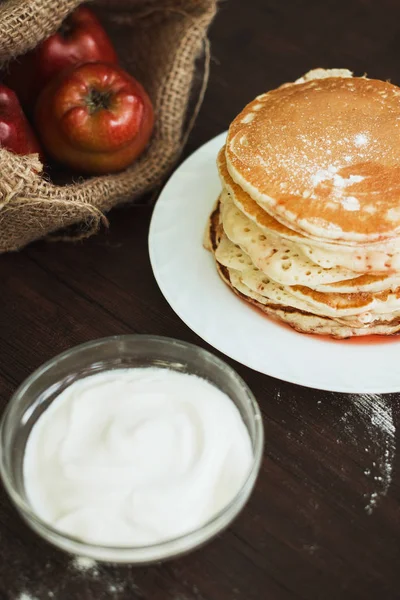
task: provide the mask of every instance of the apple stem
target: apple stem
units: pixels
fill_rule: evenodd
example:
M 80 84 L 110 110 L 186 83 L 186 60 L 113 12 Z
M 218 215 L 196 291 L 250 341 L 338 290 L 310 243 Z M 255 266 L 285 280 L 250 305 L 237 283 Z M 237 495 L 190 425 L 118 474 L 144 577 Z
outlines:
M 91 88 L 86 98 L 86 104 L 89 110 L 90 114 L 92 114 L 100 110 L 106 110 L 110 108 L 112 92 L 100 90 L 95 88 Z

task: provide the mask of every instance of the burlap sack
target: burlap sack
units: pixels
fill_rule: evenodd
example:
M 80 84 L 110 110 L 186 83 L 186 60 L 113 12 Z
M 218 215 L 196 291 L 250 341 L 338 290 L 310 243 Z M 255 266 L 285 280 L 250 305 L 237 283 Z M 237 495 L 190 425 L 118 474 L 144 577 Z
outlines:
M 42 167 L 36 155 L 21 157 L 0 148 L 0 252 L 16 250 L 36 239 L 72 225 L 80 224 L 79 235 L 89 235 L 97 230 L 101 222 L 107 222 L 104 213 L 118 204 L 133 200 L 160 182 L 176 160 L 182 148 L 188 124 L 186 113 L 195 72 L 195 60 L 204 50 L 207 28 L 216 10 L 216 0 L 101 0 L 91 3 L 112 38 L 124 67 L 143 83 L 153 101 L 156 114 L 156 126 L 152 140 L 146 153 L 128 169 L 118 174 L 87 179 L 75 184 L 57 186 L 41 176 Z M 82 2 L 77 0 L 9 0 L 0 4 L 0 63 L 5 63 L 11 58 L 24 53 L 55 31 L 66 16 Z

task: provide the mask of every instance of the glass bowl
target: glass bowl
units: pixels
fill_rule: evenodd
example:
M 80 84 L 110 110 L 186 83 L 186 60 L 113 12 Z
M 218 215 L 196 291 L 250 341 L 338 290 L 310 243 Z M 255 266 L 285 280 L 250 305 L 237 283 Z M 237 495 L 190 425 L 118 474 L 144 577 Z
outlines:
M 248 387 L 235 371 L 224 362 L 210 353 L 196 346 L 175 339 L 143 335 L 124 335 L 95 340 L 73 348 L 57 356 L 32 373 L 13 395 L 4 413 L 0 427 L 0 471 L 6 490 L 21 515 L 31 528 L 46 540 L 71 553 L 109 562 L 147 563 L 172 558 L 185 553 L 203 544 L 229 525 L 246 503 L 255 483 L 260 467 L 263 448 L 263 425 L 258 405 Z M 116 368 L 150 366 L 163 367 L 194 374 L 206 379 L 227 394 L 236 405 L 249 432 L 253 451 L 253 461 L 251 469 L 239 492 L 229 504 L 204 525 L 197 529 L 179 537 L 148 546 L 116 547 L 104 546 L 88 543 L 59 531 L 41 519 L 31 507 L 24 488 L 23 461 L 26 443 L 32 428 L 42 414 L 64 389 L 75 381 L 91 374 Z

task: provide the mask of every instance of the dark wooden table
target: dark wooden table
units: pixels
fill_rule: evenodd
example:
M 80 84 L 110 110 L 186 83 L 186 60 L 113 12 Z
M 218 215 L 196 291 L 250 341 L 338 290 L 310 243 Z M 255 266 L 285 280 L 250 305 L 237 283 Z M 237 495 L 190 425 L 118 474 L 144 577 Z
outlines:
M 400 428 L 400 410 L 398 397 L 375 398 L 377 410 L 368 398 L 320 392 L 282 383 L 231 362 L 252 388 L 262 408 L 266 432 L 265 454 L 260 476 L 250 502 L 228 531 L 200 550 L 177 561 L 144 568 L 102 566 L 80 571 L 69 557 L 41 541 L 21 521 L 0 488 L 0 600 L 25 600 L 54 598 L 58 600 L 101 599 L 193 600 L 400 599 L 400 458 L 396 451 L 396 426 Z M 147 250 L 147 237 L 151 208 L 133 207 L 111 213 L 111 230 L 78 245 L 37 243 L 19 253 L 0 257 L 0 401 L 3 408 L 16 386 L 42 362 L 73 345 L 101 336 L 137 332 L 172 336 L 207 346 L 182 323 L 163 298 L 152 275 Z M 313 67 L 345 67 L 400 84 L 400 5 L 393 0 L 302 1 L 296 0 L 224 0 L 211 31 L 213 57 L 211 79 L 203 107 L 185 154 L 225 129 L 244 104 L 259 93 L 293 79 Z

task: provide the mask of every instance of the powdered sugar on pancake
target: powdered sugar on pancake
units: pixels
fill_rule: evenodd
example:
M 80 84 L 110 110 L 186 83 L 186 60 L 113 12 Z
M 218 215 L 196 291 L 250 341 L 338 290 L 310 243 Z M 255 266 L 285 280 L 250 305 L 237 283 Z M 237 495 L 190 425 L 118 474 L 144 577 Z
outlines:
M 226 150 L 227 166 L 231 176 L 257 203 L 291 229 L 317 239 L 360 244 L 381 241 L 395 237 L 400 230 L 400 215 L 396 213 L 400 197 L 400 89 L 386 82 L 357 78 L 329 76 L 318 80 L 306 78 L 301 83 L 289 84 L 263 95 L 253 103 L 249 104 L 233 122 L 229 130 Z M 257 111 L 252 110 L 257 103 Z

